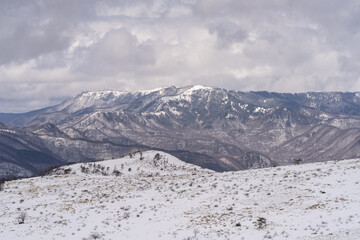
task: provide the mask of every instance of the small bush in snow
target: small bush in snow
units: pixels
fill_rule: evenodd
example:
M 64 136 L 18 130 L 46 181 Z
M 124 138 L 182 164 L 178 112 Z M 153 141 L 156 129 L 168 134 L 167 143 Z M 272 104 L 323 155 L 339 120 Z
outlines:
M 130 217 L 130 213 L 128 212 L 124 212 L 123 217 L 124 219 L 128 219 Z
M 89 168 L 83 165 L 81 165 L 80 168 L 82 173 L 89 173 Z
M 263 229 L 265 228 L 267 224 L 267 220 L 263 217 L 258 217 L 256 221 L 254 223 L 255 226 L 258 230 Z
M 122 175 L 121 174 L 121 172 L 115 169 L 113 171 L 113 175 L 118 176 Z
M 21 212 L 17 218 L 18 219 L 18 223 L 20 224 L 24 224 L 25 220 L 27 216 L 27 213 L 25 212 Z
M 158 153 L 154 156 L 154 160 L 160 160 L 161 159 L 161 155 Z
M 295 159 L 294 158 L 294 163 L 297 165 L 299 165 L 303 160 L 299 158 Z
M 95 232 L 96 233 L 91 233 L 89 239 L 92 240 L 101 239 L 101 235 L 99 233 Z
M 3 191 L 4 189 L 4 181 L 0 180 L 0 191 Z

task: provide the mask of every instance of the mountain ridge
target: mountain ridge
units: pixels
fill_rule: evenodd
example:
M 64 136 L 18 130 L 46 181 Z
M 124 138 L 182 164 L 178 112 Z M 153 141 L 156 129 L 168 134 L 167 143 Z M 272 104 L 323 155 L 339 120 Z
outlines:
M 160 149 L 166 152 L 183 152 L 189 162 L 196 162 L 203 167 L 207 165 L 206 158 L 211 159 L 211 169 L 221 171 L 245 169 L 290 164 L 296 158 L 301 158 L 306 162 L 321 161 L 360 157 L 359 145 L 360 139 L 360 94 L 356 92 L 352 93 L 333 92 L 279 93 L 261 91 L 257 92 L 242 92 L 198 85 L 194 85 L 181 88 L 171 87 L 131 92 L 111 90 L 82 92 L 73 98 L 54 106 L 23 114 L 6 123 L 8 127 L 36 134 L 43 141 L 43 145 L 64 161 L 73 161 L 69 157 L 76 156 L 76 162 L 117 157 L 139 149 Z M 199 153 L 201 160 L 194 158 Z

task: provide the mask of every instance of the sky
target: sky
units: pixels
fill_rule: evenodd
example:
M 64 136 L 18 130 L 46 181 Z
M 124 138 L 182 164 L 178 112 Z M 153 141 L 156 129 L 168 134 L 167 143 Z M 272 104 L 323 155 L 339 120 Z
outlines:
M 330 91 L 360 91 L 360 2 L 356 0 L 195 0 L 109 0 L 105 1 L 85 0 L 0 0 L 0 112 L 24 112 L 56 104 L 83 91 L 110 90 L 127 90 L 132 91 L 171 86 L 181 87 L 196 84 L 243 91 L 263 90 L 281 92 Z

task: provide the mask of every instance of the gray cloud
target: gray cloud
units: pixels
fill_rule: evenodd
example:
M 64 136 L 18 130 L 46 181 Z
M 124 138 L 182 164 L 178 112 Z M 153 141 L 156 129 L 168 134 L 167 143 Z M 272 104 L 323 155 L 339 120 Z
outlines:
M 3 23 L 0 28 L 0 64 L 6 64 L 14 62 L 21 63 L 44 55 L 45 54 L 66 50 L 70 47 L 72 41 L 72 37 L 77 31 L 77 26 L 82 24 L 86 20 L 90 21 L 95 6 L 93 1 L 78 0 L 74 1 L 68 0 L 63 1 L 51 0 L 46 1 L 32 0 L 27 1 L 15 0 L 3 0 L 0 4 L 0 20 Z
M 40 28 L 37 26 L 28 22 L 21 22 L 16 27 L 14 31 L 10 35 L 0 39 L 0 49 L 1 55 L 0 60 L 0 64 L 6 64 L 12 62 L 23 62 L 35 58 L 44 54 L 50 53 L 67 49 L 70 43 L 70 38 L 58 24 L 51 22 L 45 23 Z
M 248 35 L 247 31 L 241 28 L 241 27 L 234 23 L 229 21 L 223 21 L 225 22 L 220 22 L 214 23 L 209 26 L 209 31 L 211 34 L 215 34 L 217 38 L 217 45 L 220 49 L 223 48 L 227 48 L 234 43 L 243 42 L 246 38 L 247 40 Z
M 109 30 L 97 43 L 93 44 L 89 47 L 79 49 L 77 55 L 78 61 L 80 61 L 79 65 L 76 70 L 83 72 L 83 73 L 94 74 L 102 76 L 112 75 L 122 71 L 126 72 L 131 71 L 136 71 L 136 69 L 140 68 L 144 65 L 150 65 L 155 63 L 155 55 L 154 50 L 150 43 L 145 43 L 139 44 L 137 38 L 125 29 Z
M 134 90 L 173 85 L 182 86 L 192 84 L 202 84 L 238 90 L 263 90 L 289 92 L 310 91 L 360 91 L 359 67 L 360 63 L 359 27 L 360 3 L 354 0 L 322 0 L 316 1 L 272 0 L 185 0 L 177 1 L 155 0 L 112 0 L 106 1 L 84 0 L 1 0 L 0 5 L 0 83 L 1 106 L 0 111 L 26 111 L 53 104 L 57 100 L 72 96 L 81 91 L 106 89 Z

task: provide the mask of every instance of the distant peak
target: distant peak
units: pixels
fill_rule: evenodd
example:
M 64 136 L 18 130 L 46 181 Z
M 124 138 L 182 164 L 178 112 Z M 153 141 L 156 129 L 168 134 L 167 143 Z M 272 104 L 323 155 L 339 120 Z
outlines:
M 200 85 L 194 85 L 188 90 L 213 90 L 213 88 L 211 87 Z
M 213 90 L 214 88 L 201 85 L 189 85 L 191 86 L 181 87 L 177 87 L 173 86 L 167 87 L 157 88 L 149 90 L 142 90 L 134 92 L 135 93 L 141 93 L 145 95 L 150 94 L 155 92 L 159 92 L 161 93 L 169 89 L 178 90 L 180 90 L 180 92 L 189 93 L 200 90 Z
M 82 97 L 89 98 L 100 98 L 106 96 L 116 96 L 126 93 L 123 91 L 105 90 L 101 90 L 97 91 L 86 91 L 82 92 L 75 97 L 76 98 L 84 98 Z
M 171 88 L 176 88 L 174 87 L 160 87 L 158 88 L 150 89 L 131 91 L 132 90 L 126 91 L 112 90 L 108 90 L 90 91 L 82 92 L 79 96 L 83 95 L 88 96 L 101 96 L 112 95 L 114 96 L 126 94 L 128 93 L 133 94 L 140 94 L 145 95 L 150 94 L 156 92 L 160 92 L 166 89 Z
M 140 93 L 144 95 L 150 94 L 156 92 L 162 92 L 167 89 L 172 88 L 176 88 L 173 86 L 171 87 L 162 87 L 146 90 L 142 90 L 134 92 L 135 93 Z
M 199 91 L 204 90 L 209 91 L 214 90 L 214 88 L 201 85 L 192 85 L 190 86 L 184 87 L 183 89 L 185 90 L 184 93 L 190 94 L 196 91 Z

